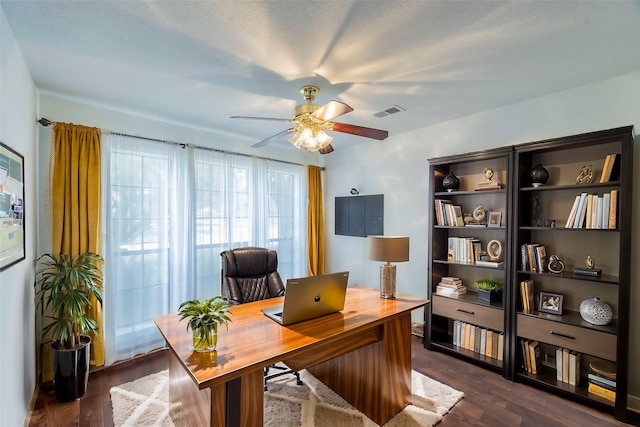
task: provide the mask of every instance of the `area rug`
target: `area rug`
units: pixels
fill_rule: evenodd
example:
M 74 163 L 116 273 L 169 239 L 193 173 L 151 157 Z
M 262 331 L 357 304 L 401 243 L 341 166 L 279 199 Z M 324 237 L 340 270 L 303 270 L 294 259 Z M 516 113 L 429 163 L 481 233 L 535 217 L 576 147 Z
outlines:
M 372 427 L 377 425 L 303 369 L 300 373 L 304 386 L 298 386 L 293 376 L 279 377 L 269 382 L 269 389 L 265 394 L 264 425 L 269 427 L 330 426 L 353 426 Z M 140 426 L 151 427 L 188 427 L 176 419 L 172 420 L 169 415 L 168 396 L 168 371 L 162 371 L 110 389 L 114 427 Z M 385 427 L 403 427 L 434 426 L 463 397 L 463 393 L 412 370 L 412 403 L 388 422 Z

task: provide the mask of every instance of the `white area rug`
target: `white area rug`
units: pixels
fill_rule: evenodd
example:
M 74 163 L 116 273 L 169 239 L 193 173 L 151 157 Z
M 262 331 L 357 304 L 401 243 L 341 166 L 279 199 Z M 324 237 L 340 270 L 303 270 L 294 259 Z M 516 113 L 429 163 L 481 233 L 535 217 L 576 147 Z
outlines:
M 304 369 L 300 372 L 304 385 L 297 386 L 294 376 L 283 376 L 269 382 L 269 391 L 265 393 L 265 426 L 281 427 L 318 426 L 353 426 L 372 427 L 377 425 L 312 376 Z M 162 371 L 110 389 L 114 426 L 118 427 L 139 426 L 152 427 L 186 427 L 177 420 L 172 420 L 168 413 L 168 371 Z M 412 403 L 388 422 L 385 427 L 404 427 L 433 426 L 463 397 L 462 393 L 412 370 Z

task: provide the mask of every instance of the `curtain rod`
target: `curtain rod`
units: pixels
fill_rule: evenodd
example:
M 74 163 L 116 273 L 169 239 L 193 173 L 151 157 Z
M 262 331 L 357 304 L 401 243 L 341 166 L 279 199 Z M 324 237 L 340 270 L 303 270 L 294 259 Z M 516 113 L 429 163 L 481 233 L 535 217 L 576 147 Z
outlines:
M 122 133 L 106 130 L 105 133 L 116 135 L 150 141 L 163 143 L 167 144 L 178 145 L 183 148 L 189 146 L 200 149 L 212 151 L 224 154 L 230 154 L 271 161 L 300 166 L 308 166 L 303 164 L 287 161 L 265 157 L 235 152 L 190 144 L 181 143 L 173 141 L 165 140 Z M 46 118 L 42 118 L 36 121 L 41 125 L 46 127 L 56 123 Z M 319 168 L 324 172 L 324 167 Z

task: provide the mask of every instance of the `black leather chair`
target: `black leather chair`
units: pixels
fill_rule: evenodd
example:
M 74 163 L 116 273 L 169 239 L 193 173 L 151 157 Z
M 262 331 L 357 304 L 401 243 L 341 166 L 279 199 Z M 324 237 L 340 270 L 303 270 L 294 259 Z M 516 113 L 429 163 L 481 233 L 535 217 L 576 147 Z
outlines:
M 285 292 L 285 287 L 277 270 L 278 262 L 276 251 L 257 247 L 244 247 L 221 252 L 222 273 L 221 278 L 221 294 L 228 299 L 231 306 L 275 297 L 283 296 Z M 281 365 L 272 365 L 265 368 L 264 383 L 264 389 L 267 390 L 267 381 L 278 376 L 292 374 L 296 375 L 298 385 L 302 385 L 299 373 Z M 270 375 L 270 369 L 275 369 L 279 371 Z

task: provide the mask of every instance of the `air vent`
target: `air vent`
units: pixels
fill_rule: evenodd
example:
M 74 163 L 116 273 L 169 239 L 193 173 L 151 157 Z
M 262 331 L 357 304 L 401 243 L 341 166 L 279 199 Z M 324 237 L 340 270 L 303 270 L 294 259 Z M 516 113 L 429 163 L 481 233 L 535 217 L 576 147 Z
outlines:
M 379 118 L 383 117 L 403 111 L 405 111 L 405 109 L 397 105 L 394 105 L 394 106 L 374 114 L 375 117 L 379 117 Z

